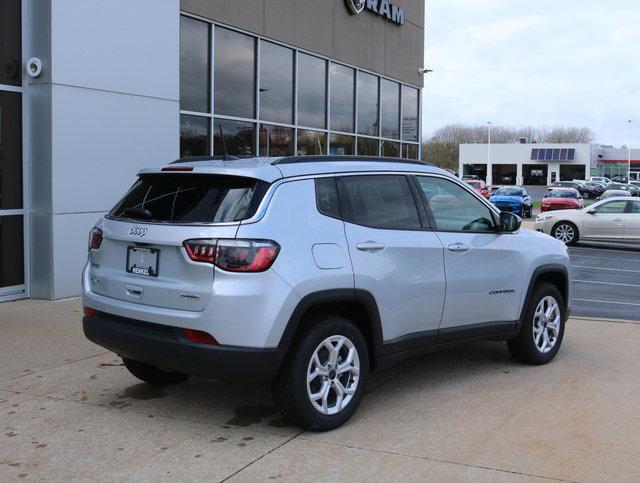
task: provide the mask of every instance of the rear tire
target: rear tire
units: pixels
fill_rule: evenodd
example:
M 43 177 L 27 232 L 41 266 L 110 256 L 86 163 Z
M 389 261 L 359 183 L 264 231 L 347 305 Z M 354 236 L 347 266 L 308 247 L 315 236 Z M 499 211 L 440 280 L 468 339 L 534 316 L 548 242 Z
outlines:
M 570 222 L 566 221 L 560 221 L 553 227 L 551 231 L 551 235 L 555 238 L 563 242 L 568 246 L 572 246 L 576 244 L 579 239 L 579 235 L 578 231 L 577 226 Z
M 561 294 L 555 286 L 547 282 L 542 282 L 536 286 L 526 309 L 522 327 L 518 336 L 507 342 L 510 352 L 515 359 L 521 362 L 533 365 L 545 364 L 551 361 L 560 349 L 564 333 L 565 307 Z
M 351 321 L 339 316 L 322 314 L 313 317 L 308 327 L 293 343 L 292 349 L 285 360 L 280 372 L 272 384 L 274 400 L 285 418 L 302 427 L 317 431 L 324 431 L 336 428 L 348 421 L 358 408 L 364 394 L 369 370 L 369 357 L 366 341 L 357 327 Z
M 184 373 L 163 371 L 155 366 L 138 361 L 126 358 L 123 358 L 123 363 L 132 375 L 141 380 L 155 386 L 166 386 L 180 383 L 187 379 L 189 375 Z

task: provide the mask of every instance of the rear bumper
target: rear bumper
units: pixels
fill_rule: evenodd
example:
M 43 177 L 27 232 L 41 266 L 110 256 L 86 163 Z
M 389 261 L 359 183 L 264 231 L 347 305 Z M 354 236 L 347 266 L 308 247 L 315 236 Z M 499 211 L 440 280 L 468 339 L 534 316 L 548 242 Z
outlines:
M 281 350 L 274 348 L 263 349 L 232 346 L 211 345 L 192 342 L 183 337 L 179 328 L 134 320 L 97 311 L 95 317 L 83 317 L 83 327 L 85 335 L 89 340 L 114 352 L 121 356 L 150 364 L 166 370 L 180 372 L 210 378 L 219 378 L 246 381 L 265 381 L 272 380 L 278 372 L 284 356 Z

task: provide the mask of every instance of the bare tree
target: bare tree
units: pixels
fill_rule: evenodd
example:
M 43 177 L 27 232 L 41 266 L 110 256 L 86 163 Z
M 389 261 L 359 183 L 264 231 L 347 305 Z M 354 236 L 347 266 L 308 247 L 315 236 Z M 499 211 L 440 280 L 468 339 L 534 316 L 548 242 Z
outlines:
M 488 143 L 488 130 L 486 125 L 476 125 L 451 124 L 440 127 L 422 146 L 423 159 L 442 167 L 454 170 L 458 168 L 459 147 L 460 143 Z M 507 126 L 491 126 L 491 142 L 496 144 L 515 143 L 522 137 L 534 142 L 563 143 L 573 142 L 578 143 L 588 143 L 593 141 L 595 137 L 594 131 L 586 127 L 564 127 L 558 126 L 550 129 L 546 127 L 535 127 L 529 126 L 518 128 Z

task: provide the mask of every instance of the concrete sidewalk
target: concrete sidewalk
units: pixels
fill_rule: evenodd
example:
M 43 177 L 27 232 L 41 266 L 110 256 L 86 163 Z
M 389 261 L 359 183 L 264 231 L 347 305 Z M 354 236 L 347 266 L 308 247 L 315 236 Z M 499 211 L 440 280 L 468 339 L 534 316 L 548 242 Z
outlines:
M 310 433 L 288 425 L 275 410 L 267 385 L 248 385 L 192 379 L 181 385 L 157 389 L 133 379 L 115 356 L 84 340 L 80 324 L 81 308 L 78 299 L 58 302 L 28 301 L 0 304 L 0 349 L 0 479 L 93 480 L 135 479 L 144 480 L 337 480 L 544 480 L 639 481 L 640 473 L 640 324 L 600 320 L 570 319 L 563 347 L 553 364 L 535 368 L 515 363 L 509 356 L 504 343 L 483 343 L 410 361 L 391 370 L 374 375 L 361 408 L 346 426 L 328 433 Z

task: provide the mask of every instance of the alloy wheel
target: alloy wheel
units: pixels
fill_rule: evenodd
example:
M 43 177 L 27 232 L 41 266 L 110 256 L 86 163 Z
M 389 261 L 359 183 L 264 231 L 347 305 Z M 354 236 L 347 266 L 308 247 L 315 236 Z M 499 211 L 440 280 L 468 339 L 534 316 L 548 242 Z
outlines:
M 545 296 L 538 304 L 534 313 L 533 322 L 533 337 L 534 343 L 538 351 L 542 353 L 546 353 L 552 350 L 556 343 L 560 332 L 561 314 L 559 305 L 555 298 L 551 296 Z
M 306 380 L 307 384 L 307 394 L 314 408 L 322 414 L 331 415 L 339 413 L 351 402 L 359 384 L 360 372 L 360 360 L 356 347 L 349 338 L 339 335 L 335 335 L 327 338 L 318 345 L 312 355 L 308 367 Z
M 571 225 L 567 224 L 562 224 L 557 226 L 554 232 L 554 237 L 559 240 L 565 243 L 568 243 L 572 241 L 575 235 L 575 230 Z

